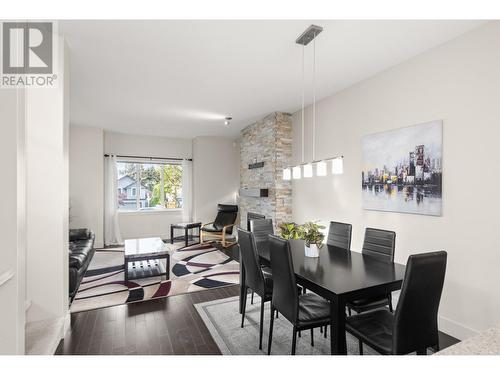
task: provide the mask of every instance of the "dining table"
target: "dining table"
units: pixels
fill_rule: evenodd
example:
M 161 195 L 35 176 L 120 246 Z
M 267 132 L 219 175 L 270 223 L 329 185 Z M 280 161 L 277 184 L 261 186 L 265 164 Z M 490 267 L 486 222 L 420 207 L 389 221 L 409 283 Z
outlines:
M 333 332 L 330 333 L 331 349 L 332 354 L 347 354 L 345 323 L 346 319 L 346 304 L 350 301 L 386 295 L 401 288 L 405 272 L 405 266 L 397 263 L 378 259 L 360 252 L 331 246 L 325 244 L 319 250 L 319 257 L 313 258 L 305 256 L 304 240 L 289 240 L 291 255 L 297 283 L 305 288 L 330 301 L 330 311 L 333 324 Z M 269 241 L 261 241 L 256 245 L 261 264 L 270 266 L 270 254 Z M 240 256 L 240 314 L 245 296 L 245 270 Z

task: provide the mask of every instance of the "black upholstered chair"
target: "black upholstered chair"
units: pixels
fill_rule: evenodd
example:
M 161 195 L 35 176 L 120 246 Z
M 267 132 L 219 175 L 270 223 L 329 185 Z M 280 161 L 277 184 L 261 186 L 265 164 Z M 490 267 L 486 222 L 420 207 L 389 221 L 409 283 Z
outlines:
M 396 310 L 394 314 L 386 309 L 380 309 L 351 316 L 346 319 L 346 330 L 359 339 L 360 355 L 363 351 L 363 342 L 380 353 L 401 355 L 414 352 L 425 355 L 429 347 L 439 348 L 437 316 L 445 275 L 447 256 L 447 252 L 442 251 L 409 256 L 401 292 Z
M 271 317 L 269 335 L 268 354 L 271 354 L 271 349 L 274 319 L 274 313 L 277 309 L 293 326 L 292 347 L 291 354 L 295 355 L 296 347 L 297 332 L 309 329 L 311 330 L 311 345 L 314 345 L 313 328 L 320 327 L 332 323 L 330 316 L 330 306 L 329 302 L 314 294 L 310 293 L 301 295 L 297 287 L 295 275 L 288 241 L 275 236 L 269 236 L 271 268 L 273 275 L 273 291 L 271 307 Z
M 264 315 L 264 303 L 270 301 L 271 301 L 273 289 L 272 271 L 267 267 L 261 267 L 256 249 L 254 236 L 252 233 L 242 229 L 238 229 L 238 240 L 241 256 L 245 270 L 246 278 L 244 296 L 242 310 L 242 316 L 241 327 L 243 328 L 244 324 L 246 305 L 246 296 L 249 288 L 250 289 L 261 297 L 260 324 L 259 349 L 262 349 L 263 323 Z
M 229 240 L 229 238 L 232 234 L 238 213 L 238 205 L 218 204 L 218 212 L 215 221 L 202 225 L 200 232 L 200 243 L 202 243 L 208 239 L 214 239 L 220 241 L 223 247 L 228 247 L 236 243 L 234 240 Z
M 254 235 L 255 240 L 258 249 L 259 244 L 266 243 L 268 240 L 268 236 L 274 234 L 274 231 L 272 219 L 255 219 L 249 221 L 250 230 Z
M 248 223 L 249 229 L 253 234 L 255 239 L 256 249 L 258 250 L 263 244 L 268 242 L 268 238 L 269 234 L 274 234 L 274 230 L 273 226 L 272 219 L 251 219 Z M 254 296 L 254 292 L 252 292 L 251 303 L 253 305 Z
M 335 222 L 331 221 L 330 223 L 327 241 L 327 245 L 345 249 L 350 251 L 352 232 L 352 225 L 347 223 Z
M 362 254 L 372 257 L 382 261 L 393 262 L 394 259 L 396 232 L 372 228 L 366 228 L 363 246 L 362 250 Z M 351 315 L 351 309 L 359 313 L 370 310 L 386 306 L 389 306 L 389 310 L 393 311 L 392 302 L 392 296 L 391 294 L 367 299 L 362 299 L 348 302 L 347 304 L 349 315 Z

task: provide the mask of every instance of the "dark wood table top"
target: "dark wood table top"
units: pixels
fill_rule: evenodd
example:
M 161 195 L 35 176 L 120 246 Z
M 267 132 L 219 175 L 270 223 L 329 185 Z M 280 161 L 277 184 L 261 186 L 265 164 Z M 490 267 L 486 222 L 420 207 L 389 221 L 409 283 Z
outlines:
M 194 228 L 201 227 L 202 223 L 200 222 L 184 222 L 180 223 L 177 223 L 171 224 L 171 227 L 177 229 L 190 229 Z
M 405 265 L 378 260 L 355 251 L 350 251 L 343 249 L 325 245 L 319 250 L 320 256 L 316 258 L 305 257 L 304 244 L 303 240 L 290 240 L 290 247 L 297 281 L 307 287 L 313 285 L 322 292 L 324 296 L 332 295 L 341 296 L 350 299 L 365 295 L 367 291 L 375 292 L 380 288 L 396 290 L 400 289 L 405 272 Z M 270 261 L 268 243 L 264 242 L 258 245 L 259 255 L 266 260 Z

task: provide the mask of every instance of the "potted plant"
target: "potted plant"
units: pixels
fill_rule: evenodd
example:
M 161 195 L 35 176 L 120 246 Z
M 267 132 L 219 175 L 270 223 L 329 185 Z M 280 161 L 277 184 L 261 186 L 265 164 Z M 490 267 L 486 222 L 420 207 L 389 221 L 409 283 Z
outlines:
M 284 222 L 280 225 L 279 225 L 281 237 L 288 240 L 293 239 L 298 239 L 299 237 L 299 230 L 300 228 L 296 223 L 292 222 Z
M 299 237 L 305 241 L 305 256 L 310 257 L 319 257 L 319 249 L 323 246 L 323 242 L 325 235 L 319 229 L 325 229 L 325 226 L 318 224 L 314 222 L 307 222 L 300 227 L 299 232 Z

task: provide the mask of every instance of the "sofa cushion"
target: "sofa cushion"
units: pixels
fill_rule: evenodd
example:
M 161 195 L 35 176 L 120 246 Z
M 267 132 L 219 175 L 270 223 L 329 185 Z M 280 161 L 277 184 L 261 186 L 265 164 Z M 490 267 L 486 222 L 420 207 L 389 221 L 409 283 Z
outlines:
M 70 229 L 69 234 L 69 241 L 71 242 L 81 240 L 87 240 L 92 237 L 91 236 L 91 232 L 92 233 L 89 229 L 85 228 L 81 228 L 77 229 Z
M 75 268 L 80 269 L 85 263 L 87 259 L 87 255 L 85 254 L 71 254 L 69 258 L 69 266 Z

